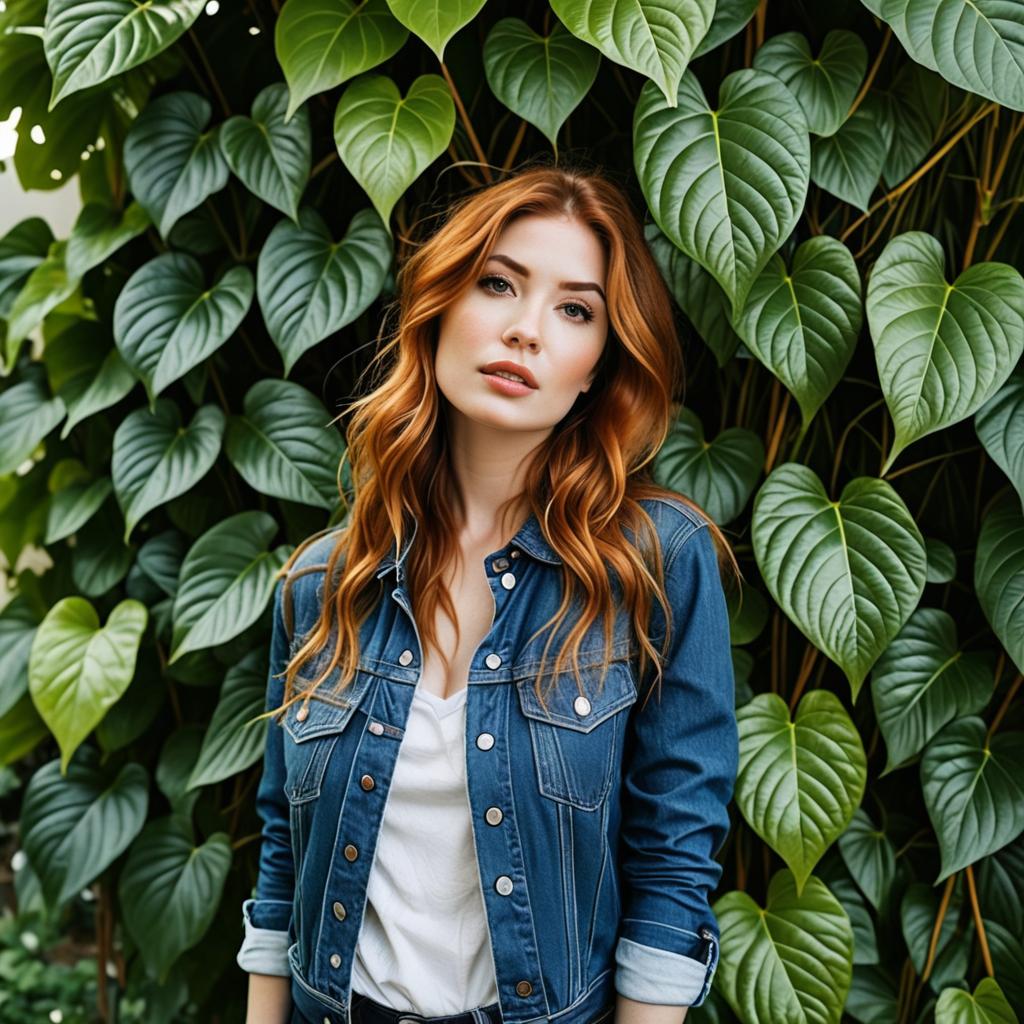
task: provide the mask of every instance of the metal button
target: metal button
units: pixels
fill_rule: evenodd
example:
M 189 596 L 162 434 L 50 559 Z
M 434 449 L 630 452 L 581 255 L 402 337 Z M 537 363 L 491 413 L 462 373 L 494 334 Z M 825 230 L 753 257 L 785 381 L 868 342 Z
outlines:
M 478 735 L 476 742 L 478 748 L 485 751 L 490 750 L 493 746 L 495 741 L 493 735 L 485 732 Z
M 302 705 L 298 710 L 295 715 L 295 719 L 300 722 L 305 720 L 308 716 L 309 710 L 307 705 Z
M 516 576 L 510 572 L 506 572 L 501 577 L 500 581 L 502 586 L 507 590 L 511 590 L 516 584 Z
M 347 844 L 344 848 L 344 855 L 347 860 L 351 862 L 356 860 L 359 854 L 357 847 L 351 844 Z
M 368 791 L 373 790 L 375 786 L 375 782 L 372 776 L 367 773 L 360 778 L 360 784 L 363 790 Z
M 330 1018 L 325 1016 L 323 1020 L 322 1024 L 332 1024 Z
M 492 806 L 485 813 L 485 818 L 489 825 L 499 825 L 503 818 L 503 813 L 500 808 Z
M 336 968 L 340 967 L 341 963 L 341 958 L 339 954 L 335 953 L 330 956 L 330 963 L 332 967 Z
M 344 906 L 341 902 L 335 901 L 332 906 L 334 915 L 339 921 L 343 921 L 346 917 L 346 910 Z
M 385 731 L 383 725 L 379 722 L 374 721 L 369 724 L 368 729 L 371 734 L 379 736 Z
M 574 709 L 579 716 L 585 716 L 589 714 L 591 710 L 591 703 L 585 696 L 578 696 L 574 702 Z
M 532 994 L 533 990 L 532 984 L 526 980 L 519 981 L 516 986 L 516 990 L 517 994 L 524 997 Z
M 520 554 L 519 550 L 514 549 L 510 551 L 510 558 L 515 559 L 519 558 Z
M 399 663 L 403 666 L 409 665 L 412 661 L 414 656 L 411 650 L 406 649 L 402 651 L 399 657 Z
M 501 557 L 494 560 L 492 564 L 492 569 L 497 572 L 508 569 L 510 563 L 508 559 L 504 557 Z
M 513 891 L 513 883 L 511 878 L 505 875 L 497 877 L 495 884 L 495 888 L 500 895 L 507 896 Z
M 496 669 L 500 667 L 502 663 L 502 658 L 496 653 L 492 652 L 486 656 L 485 661 L 486 666 L 491 669 Z

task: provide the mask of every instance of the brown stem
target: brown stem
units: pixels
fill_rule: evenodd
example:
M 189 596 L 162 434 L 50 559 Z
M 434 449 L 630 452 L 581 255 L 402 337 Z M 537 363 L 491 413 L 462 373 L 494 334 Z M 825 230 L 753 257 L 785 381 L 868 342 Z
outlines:
M 785 428 L 786 416 L 791 399 L 791 393 L 787 390 L 784 395 L 781 407 L 772 432 L 769 448 L 766 454 L 765 469 L 766 473 L 770 472 L 781 444 Z
M 947 879 L 931 934 L 925 963 L 921 976 L 922 983 L 927 981 L 933 968 L 937 953 L 937 948 L 942 926 L 949 906 L 956 878 L 956 872 Z
M 973 871 L 973 867 L 969 865 L 965 868 L 972 911 L 978 935 L 979 944 L 986 971 L 989 977 L 994 977 L 994 969 L 985 929 L 978 901 Z
M 339 154 L 336 148 L 330 152 L 315 165 L 311 171 L 310 176 L 310 181 L 317 176 L 339 158 Z
M 979 450 L 980 445 L 972 445 L 965 448 L 929 457 L 895 471 L 886 474 L 884 479 L 890 482 L 901 475 L 912 471 L 934 462 L 939 461 L 963 454 L 973 452 Z
M 996 713 L 988 730 L 986 738 L 986 746 L 987 746 L 1007 712 L 1012 701 L 1024 680 L 1024 674 L 1019 673 L 1012 682 L 999 708 Z
M 836 447 L 833 469 L 830 485 L 830 493 L 834 492 L 841 462 L 844 445 L 850 432 L 862 418 L 868 414 L 875 408 L 885 403 L 883 398 L 871 403 L 855 416 L 845 428 Z
M 789 706 L 790 714 L 794 713 L 799 699 L 810 676 L 819 653 L 818 649 L 812 644 L 808 643 L 805 648 L 799 675 L 790 698 Z
M 767 8 L 767 0 L 760 0 L 755 13 L 755 42 L 756 48 L 760 48 L 763 44 L 765 39 Z
M 1002 240 L 1011 221 L 1019 208 L 1021 201 L 1020 199 L 1016 199 L 1011 202 L 1000 226 L 987 249 L 985 257 L 986 262 L 992 260 Z
M 867 94 L 879 70 L 892 36 L 892 29 L 887 25 L 879 50 L 874 61 L 865 78 L 859 91 L 846 115 L 847 119 L 855 112 Z
M 511 167 L 524 139 L 527 127 L 527 122 L 521 119 L 517 131 L 504 160 L 502 166 L 503 171 L 508 171 Z M 554 150 L 557 163 L 557 145 Z
M 207 198 L 204 203 L 210 214 L 221 237 L 233 260 L 237 262 L 241 260 L 241 256 L 235 248 L 234 243 L 218 213 L 214 204 L 210 198 Z
M 484 152 L 481 146 L 462 100 L 451 75 L 443 60 L 440 66 L 453 97 L 457 110 L 474 152 L 478 160 L 487 182 L 492 182 L 491 170 Z

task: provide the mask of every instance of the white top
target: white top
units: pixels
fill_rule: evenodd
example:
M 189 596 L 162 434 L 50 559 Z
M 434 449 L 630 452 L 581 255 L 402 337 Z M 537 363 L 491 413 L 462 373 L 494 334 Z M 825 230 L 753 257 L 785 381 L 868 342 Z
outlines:
M 457 1014 L 499 1001 L 472 832 L 465 766 L 465 687 L 447 700 L 416 687 L 391 784 L 367 886 L 367 902 L 355 952 L 351 989 L 395 1010 L 434 1016 Z

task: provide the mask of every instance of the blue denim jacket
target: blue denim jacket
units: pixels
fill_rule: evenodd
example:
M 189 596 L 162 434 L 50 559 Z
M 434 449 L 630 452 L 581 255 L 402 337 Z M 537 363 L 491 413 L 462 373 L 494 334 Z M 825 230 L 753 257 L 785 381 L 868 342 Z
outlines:
M 547 1021 L 586 1024 L 620 994 L 644 1002 L 683 1006 L 703 1003 L 718 962 L 718 925 L 708 902 L 722 871 L 714 858 L 726 835 L 738 753 L 728 615 L 714 548 L 707 523 L 681 501 L 652 499 L 641 502 L 659 531 L 674 629 L 660 687 L 643 706 L 653 666 L 638 687 L 637 647 L 625 609 L 617 614 L 612 654 L 603 688 L 597 691 L 604 641 L 600 616 L 581 646 L 580 673 L 588 699 L 581 699 L 570 669 L 548 696 L 549 718 L 532 690 L 546 634 L 526 641 L 557 609 L 561 598 L 560 561 L 532 515 L 508 544 L 486 556 L 484 567 L 496 606 L 492 626 L 472 657 L 467 690 L 466 768 L 469 810 L 503 1021 L 513 1024 Z M 374 848 L 423 656 L 402 566 L 416 528 L 395 557 L 396 544 L 378 568 L 384 595 L 362 628 L 359 672 L 341 699 L 328 694 L 341 672 L 336 667 L 301 716 L 301 701 L 291 705 L 282 726 L 271 720 L 256 805 L 264 824 L 255 898 L 243 902 L 245 938 L 236 960 L 246 972 L 291 976 L 292 1001 L 305 1016 L 328 1024 L 350 1024 L 351 973 Z M 318 619 L 328 556 L 336 539 L 334 530 L 308 546 L 275 589 L 267 710 L 283 703 L 283 680 L 275 678 Z M 665 633 L 665 616 L 655 600 L 648 635 L 659 652 Z M 314 679 L 333 651 L 333 640 L 302 674 Z M 561 641 L 563 626 L 549 650 L 549 668 Z

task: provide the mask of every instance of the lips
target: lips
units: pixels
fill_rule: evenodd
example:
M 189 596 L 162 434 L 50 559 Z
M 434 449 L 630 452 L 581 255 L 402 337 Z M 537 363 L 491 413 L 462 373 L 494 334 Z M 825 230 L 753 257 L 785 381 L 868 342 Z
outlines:
M 481 372 L 488 374 L 492 374 L 498 371 L 502 371 L 515 374 L 522 378 L 529 387 L 534 389 L 538 388 L 538 384 L 532 373 L 526 366 L 509 361 L 498 361 L 487 364 L 481 368 Z

